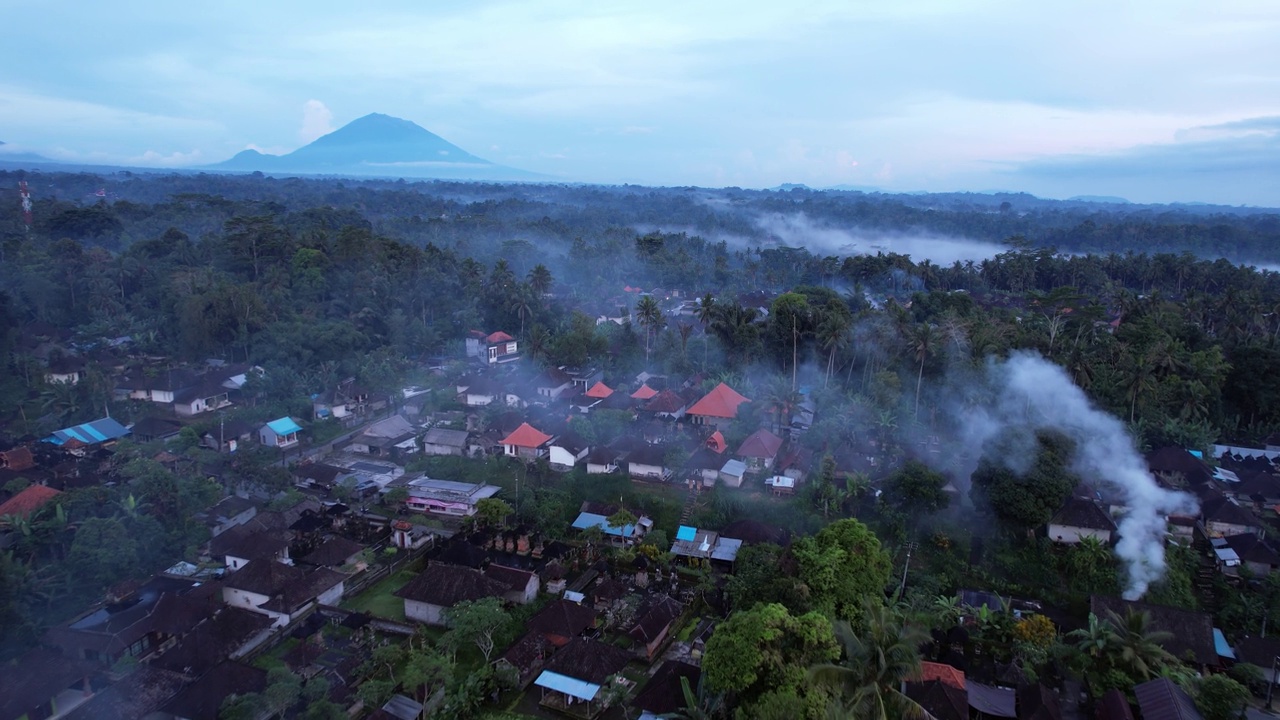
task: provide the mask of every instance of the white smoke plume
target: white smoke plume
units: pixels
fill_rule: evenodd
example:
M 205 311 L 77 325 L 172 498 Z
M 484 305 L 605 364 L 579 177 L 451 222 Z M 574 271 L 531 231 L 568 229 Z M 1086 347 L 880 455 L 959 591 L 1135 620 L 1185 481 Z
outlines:
M 1121 421 L 1095 407 L 1060 367 L 1034 353 L 1020 351 L 1004 362 L 991 360 L 987 367 L 990 401 L 966 408 L 962 417 L 968 448 L 988 448 L 988 441 L 999 436 L 1015 440 L 1014 447 L 1025 449 L 1021 457 L 996 458 L 1016 470 L 1022 470 L 1033 460 L 1035 432 L 1054 429 L 1073 439 L 1075 447 L 1071 470 L 1083 480 L 1110 489 L 1127 509 L 1118 526 L 1119 541 L 1114 549 L 1123 562 L 1127 576 L 1123 597 L 1138 600 L 1165 572 L 1166 517 L 1171 513 L 1193 513 L 1197 504 L 1189 494 L 1162 489 L 1155 481 Z

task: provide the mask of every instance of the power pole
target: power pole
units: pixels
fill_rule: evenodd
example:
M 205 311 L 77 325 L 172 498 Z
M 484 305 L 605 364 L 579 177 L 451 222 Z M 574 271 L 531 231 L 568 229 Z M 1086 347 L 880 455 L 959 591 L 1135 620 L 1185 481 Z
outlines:
M 909 541 L 906 546 L 907 553 L 898 594 L 900 599 L 905 591 L 905 585 L 911 557 L 912 553 L 917 546 L 915 541 Z

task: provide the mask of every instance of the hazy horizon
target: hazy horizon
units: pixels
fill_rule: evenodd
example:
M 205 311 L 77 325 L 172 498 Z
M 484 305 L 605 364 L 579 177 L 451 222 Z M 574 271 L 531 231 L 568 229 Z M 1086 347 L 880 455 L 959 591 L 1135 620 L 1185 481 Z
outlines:
M 379 112 L 412 121 L 485 160 L 567 181 L 669 185 L 771 187 L 786 183 L 875 187 L 888 192 L 1020 190 L 1045 197 L 1118 196 L 1134 201 L 1280 206 L 1280 6 L 1263 2 L 1140 4 L 1118 9 L 1102 3 L 1039 6 L 997 1 L 960 4 L 922 1 L 892 4 L 815 2 L 802 8 L 717 3 L 586 8 L 559 2 L 485 2 L 424 8 L 404 2 L 318 11 L 297 3 L 181 7 L 142 2 L 55 7 L 6 2 L 4 36 L 12 70 L 0 84 L 0 136 L 5 152 L 28 152 L 67 162 L 177 168 L 211 165 L 249 147 L 275 154 L 287 153 L 365 114 Z

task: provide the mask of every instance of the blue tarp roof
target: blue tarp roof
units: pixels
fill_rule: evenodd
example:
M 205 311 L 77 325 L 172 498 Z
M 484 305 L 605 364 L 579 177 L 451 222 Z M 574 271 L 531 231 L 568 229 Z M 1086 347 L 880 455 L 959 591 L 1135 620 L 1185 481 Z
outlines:
M 1218 628 L 1213 628 L 1213 633 L 1215 648 L 1218 656 L 1235 660 L 1236 657 L 1234 652 L 1228 643 L 1222 630 Z
M 267 427 L 278 435 L 287 435 L 293 433 L 299 432 L 303 429 L 289 417 L 285 417 L 267 423 Z
M 587 701 L 593 700 L 600 690 L 601 686 L 553 672 L 544 670 L 533 683 L 538 686 L 568 695 L 575 698 Z
M 676 537 L 677 541 L 694 541 L 697 532 L 696 528 L 687 526 L 679 526 Z
M 577 529 L 582 530 L 592 527 L 600 527 L 606 534 L 624 537 L 631 537 L 634 533 L 636 527 L 632 524 L 628 524 L 620 529 L 609 524 L 607 518 L 601 514 L 582 512 L 575 520 L 571 526 Z
M 89 446 L 128 435 L 130 431 L 114 419 L 108 417 L 57 431 L 43 441 L 60 446 L 73 439 Z

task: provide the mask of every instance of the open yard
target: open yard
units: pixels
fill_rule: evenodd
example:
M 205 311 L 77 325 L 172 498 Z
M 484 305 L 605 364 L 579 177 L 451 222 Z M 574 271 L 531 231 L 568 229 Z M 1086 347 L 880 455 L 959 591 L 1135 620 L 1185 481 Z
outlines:
M 401 622 L 405 621 L 403 600 L 392 594 L 405 585 L 417 574 L 414 570 L 402 569 L 370 587 L 355 597 L 344 599 L 339 607 L 372 614 L 380 617 Z

